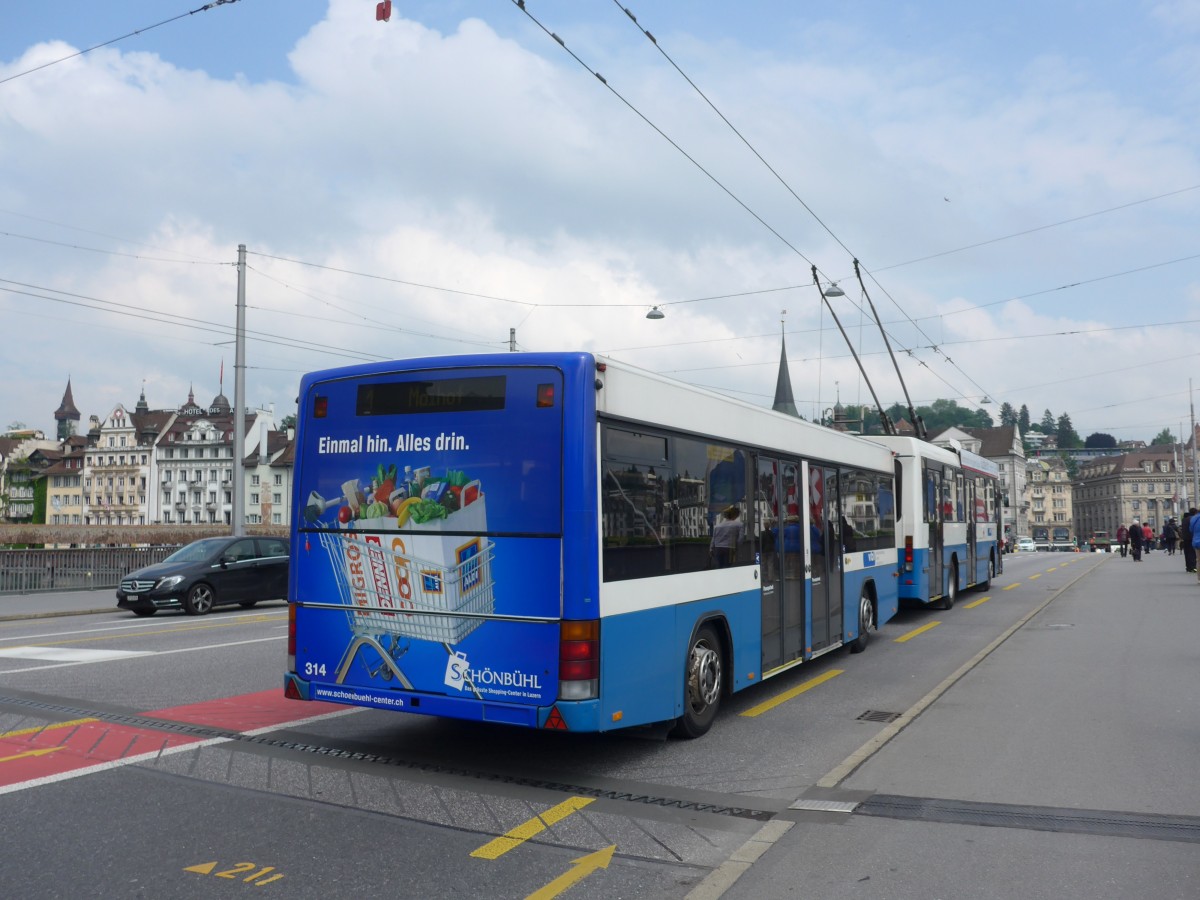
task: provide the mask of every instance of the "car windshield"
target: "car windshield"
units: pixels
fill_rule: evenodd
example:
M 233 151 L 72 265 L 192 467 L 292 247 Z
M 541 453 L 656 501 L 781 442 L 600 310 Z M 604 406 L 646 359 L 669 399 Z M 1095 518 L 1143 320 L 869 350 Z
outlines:
M 211 558 L 228 542 L 223 538 L 211 538 L 196 541 L 183 547 L 171 554 L 162 561 L 166 562 L 199 562 Z

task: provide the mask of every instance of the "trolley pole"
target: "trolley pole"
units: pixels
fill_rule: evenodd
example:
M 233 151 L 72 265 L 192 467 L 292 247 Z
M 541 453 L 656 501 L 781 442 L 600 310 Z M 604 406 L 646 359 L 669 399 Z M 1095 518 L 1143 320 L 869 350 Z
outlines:
M 235 390 L 234 411 L 232 500 L 231 523 L 233 536 L 245 535 L 244 470 L 245 442 L 245 293 L 246 245 L 238 244 L 237 299 L 235 349 Z

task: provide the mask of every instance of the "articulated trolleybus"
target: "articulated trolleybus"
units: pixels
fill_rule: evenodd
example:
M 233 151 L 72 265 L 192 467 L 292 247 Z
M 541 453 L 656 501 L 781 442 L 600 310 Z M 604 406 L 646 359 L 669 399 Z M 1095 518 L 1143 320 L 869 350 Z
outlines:
M 898 603 L 893 452 L 884 446 L 581 352 L 459 356 L 374 364 L 308 374 L 301 382 L 289 594 L 289 697 L 540 728 L 593 732 L 670 721 L 680 736 L 697 737 L 709 729 L 723 697 L 843 645 L 861 651 L 875 627 L 893 617 Z
M 908 436 L 870 437 L 892 449 L 896 455 L 898 510 L 898 547 L 900 554 L 899 596 L 903 600 L 914 600 L 944 609 L 951 609 L 960 591 L 970 588 L 986 591 L 993 577 L 1001 570 L 999 465 L 952 442 L 950 447 L 936 446 Z

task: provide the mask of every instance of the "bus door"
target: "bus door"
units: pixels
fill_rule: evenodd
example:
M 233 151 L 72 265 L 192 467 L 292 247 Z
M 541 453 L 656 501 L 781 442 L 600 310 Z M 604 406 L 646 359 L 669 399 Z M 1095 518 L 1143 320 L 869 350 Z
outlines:
M 928 557 L 926 566 L 929 582 L 927 599 L 939 596 L 944 592 L 943 559 L 943 538 L 942 489 L 940 473 L 940 467 L 930 466 L 925 469 L 924 480 L 925 519 L 928 530 Z
M 840 532 L 838 526 L 841 508 L 838 493 L 837 468 L 808 464 L 809 500 L 808 504 L 809 520 L 808 532 L 811 548 L 812 617 L 811 649 L 815 652 L 840 641 L 843 631 L 842 584 Z
M 957 475 L 959 487 L 959 494 L 964 500 L 964 514 L 966 526 L 967 556 L 967 563 L 968 583 L 974 583 L 978 577 L 977 559 L 978 553 L 977 542 L 976 481 L 973 477 L 964 479 L 964 475 L 960 471 Z
M 803 530 L 801 520 L 800 467 L 797 462 L 759 456 L 756 465 L 756 511 L 761 551 L 761 609 L 762 671 L 767 672 L 803 656 L 805 645 Z

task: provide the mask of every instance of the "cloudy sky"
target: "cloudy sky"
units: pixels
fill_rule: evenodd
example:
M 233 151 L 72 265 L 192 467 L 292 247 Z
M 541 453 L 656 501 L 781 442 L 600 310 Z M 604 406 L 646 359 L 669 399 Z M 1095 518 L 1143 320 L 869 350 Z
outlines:
M 1190 377 L 1200 378 L 1200 1 L 1011 2 L 986 8 L 960 2 L 625 0 L 637 22 L 609 0 L 425 0 L 396 0 L 390 22 L 376 22 L 374 0 L 113 0 L 7 4 L 0 14 L 0 308 L 6 335 L 0 363 L 0 428 L 15 420 L 49 432 L 68 376 L 83 418 L 135 403 L 143 385 L 152 408 L 179 406 L 192 385 L 200 403 L 233 388 L 237 245 L 247 245 L 247 402 L 291 412 L 302 372 L 367 360 L 507 350 L 512 328 L 520 350 L 586 349 L 770 406 L 783 330 L 798 408 L 810 419 L 835 402 L 870 402 L 869 392 L 812 280 L 838 281 L 846 293 L 833 307 L 885 405 L 904 397 L 853 270 L 857 258 L 915 404 L 946 398 L 997 415 L 1001 402 L 1070 416 L 1077 431 L 1145 439 L 1188 423 Z

